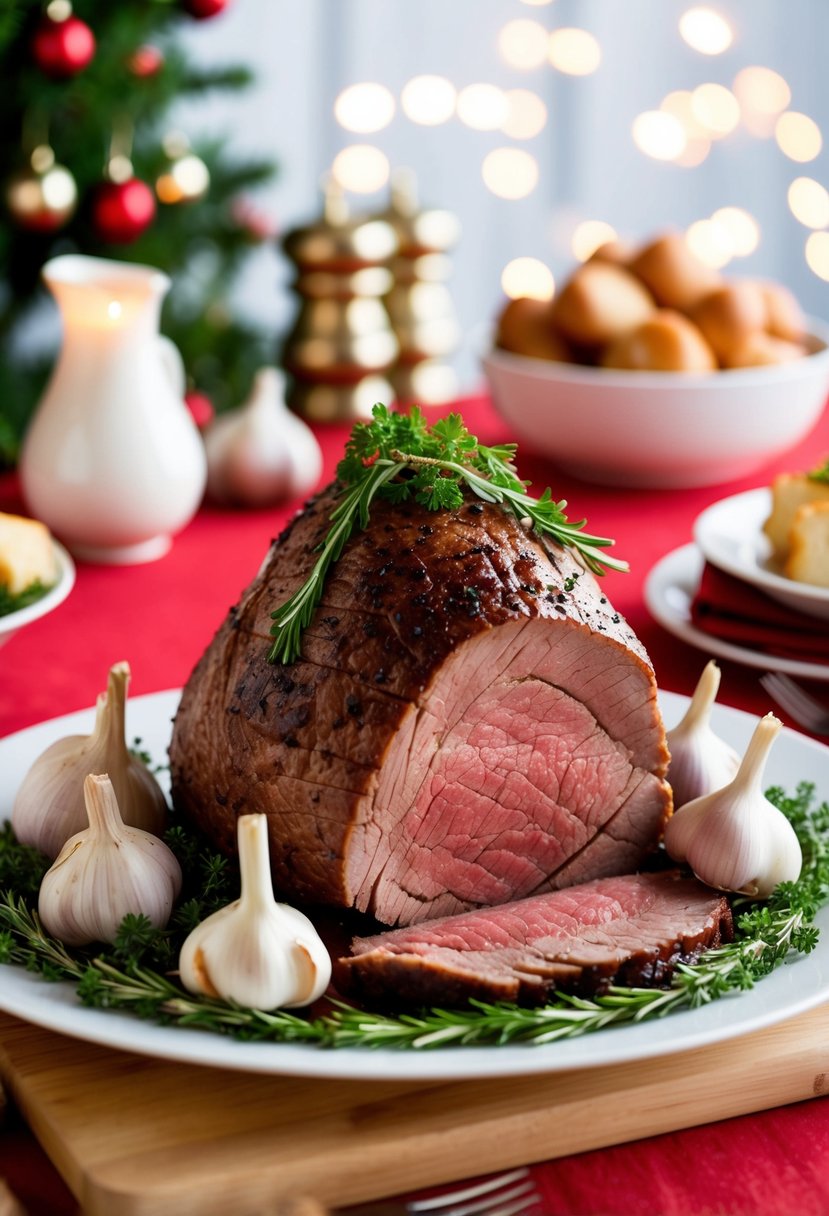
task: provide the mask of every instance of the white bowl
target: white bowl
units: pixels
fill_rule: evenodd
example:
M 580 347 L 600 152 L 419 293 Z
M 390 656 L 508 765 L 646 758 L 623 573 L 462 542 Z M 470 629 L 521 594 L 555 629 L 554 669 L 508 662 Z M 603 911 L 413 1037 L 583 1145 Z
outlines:
M 607 485 L 682 488 L 715 484 L 748 475 L 804 438 L 820 418 L 829 388 L 829 325 L 809 320 L 811 354 L 786 364 L 694 374 L 614 370 L 541 360 L 494 349 L 482 357 L 495 405 L 517 439 L 552 459 L 559 467 L 587 480 Z
M 4 645 L 19 629 L 50 612 L 65 600 L 71 591 L 75 581 L 75 566 L 69 554 L 61 544 L 53 539 L 52 543 L 58 570 L 57 582 L 38 600 L 22 609 L 0 616 L 0 648 Z
M 731 496 L 713 504 L 700 514 L 694 525 L 695 541 L 707 560 L 719 568 L 753 585 L 777 601 L 793 609 L 815 617 L 829 619 L 829 588 L 812 585 L 786 578 L 771 559 L 771 545 L 761 528 L 771 511 L 772 498 L 770 489 L 760 488 Z

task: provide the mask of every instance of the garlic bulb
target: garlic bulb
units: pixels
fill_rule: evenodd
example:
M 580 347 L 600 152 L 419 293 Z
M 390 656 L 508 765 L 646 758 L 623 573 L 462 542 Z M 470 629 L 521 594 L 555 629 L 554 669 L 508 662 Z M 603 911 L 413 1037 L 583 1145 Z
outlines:
M 123 822 L 158 835 L 163 831 L 167 812 L 165 797 L 155 779 L 143 763 L 128 752 L 125 735 L 125 710 L 130 671 L 128 663 L 120 661 L 110 669 L 106 693 L 98 698 L 95 726 L 89 736 L 69 736 L 52 744 L 31 765 L 17 794 L 12 811 L 12 826 L 19 841 L 35 847 L 53 859 L 68 839 L 88 825 L 83 784 L 87 774 L 106 772 L 111 776 Z
M 209 426 L 204 436 L 208 466 L 207 494 L 216 502 L 252 506 L 266 506 L 282 499 L 304 495 L 316 485 L 322 469 L 322 458 L 318 443 L 312 432 L 302 420 L 289 411 L 284 401 L 284 375 L 275 368 L 262 368 L 256 375 L 250 397 L 240 409 L 220 416 Z
M 711 660 L 705 665 L 685 716 L 666 736 L 671 758 L 667 778 L 672 788 L 675 808 L 727 785 L 737 771 L 740 761 L 737 752 L 715 734 L 709 724 L 710 714 L 720 685 L 721 673 L 715 661 Z
M 80 945 L 95 941 L 114 942 L 121 920 L 129 913 L 145 915 L 155 927 L 162 928 L 169 919 L 174 901 L 181 887 L 181 870 L 173 853 L 161 840 L 147 832 L 125 825 L 121 817 L 113 785 L 108 776 L 89 774 L 82 783 L 89 826 L 68 840 L 42 881 L 39 898 L 39 917 L 48 932 L 68 945 Z
M 726 787 L 683 805 L 668 822 L 664 838 L 667 851 L 674 860 L 687 862 L 700 880 L 713 887 L 761 898 L 767 898 L 780 882 L 797 880 L 802 866 L 802 854 L 796 834 L 784 814 L 765 797 L 762 787 L 763 773 L 768 752 L 781 727 L 781 722 L 771 713 L 759 721 L 736 775 Z
M 235 1001 L 242 1006 L 266 1010 L 307 1005 L 324 993 L 332 974 L 330 957 L 310 920 L 298 910 L 274 901 L 268 851 L 267 818 L 263 813 L 240 816 L 237 828 L 241 877 L 241 898 L 208 917 L 185 940 L 179 958 L 180 977 L 187 990 Z

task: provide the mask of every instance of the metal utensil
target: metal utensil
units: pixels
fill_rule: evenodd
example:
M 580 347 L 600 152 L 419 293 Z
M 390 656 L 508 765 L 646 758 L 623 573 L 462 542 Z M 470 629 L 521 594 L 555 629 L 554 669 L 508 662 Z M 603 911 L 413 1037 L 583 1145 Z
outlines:
M 760 678 L 760 683 L 776 703 L 788 713 L 796 722 L 807 730 L 815 734 L 829 735 L 829 710 L 788 676 L 777 673 L 767 673 Z
M 336 1210 L 343 1216 L 529 1216 L 533 1212 L 540 1213 L 540 1199 L 528 1168 L 520 1168 L 470 1186 L 457 1187 L 434 1198 L 404 1202 L 384 1202 Z

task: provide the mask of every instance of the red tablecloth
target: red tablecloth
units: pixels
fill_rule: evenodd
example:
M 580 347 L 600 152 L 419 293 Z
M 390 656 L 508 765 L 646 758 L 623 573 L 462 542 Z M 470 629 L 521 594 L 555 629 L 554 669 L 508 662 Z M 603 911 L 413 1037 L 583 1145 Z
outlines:
M 232 602 L 255 573 L 269 543 L 295 504 L 283 508 L 246 513 L 204 508 L 163 560 L 146 566 L 111 568 L 80 565 L 75 591 L 57 611 L 14 636 L 0 652 L 0 735 L 93 703 L 112 662 L 127 657 L 133 669 L 133 695 L 181 685 Z M 557 1161 L 536 1169 L 548 1213 L 683 1216 L 727 1213 L 736 1216 L 808 1216 L 829 1212 L 829 1106 L 817 1101 Z M 829 452 L 829 411 L 810 437 L 783 459 L 747 480 L 689 491 L 616 490 L 584 484 L 527 455 L 519 464 L 538 490 L 550 482 L 556 497 L 568 498 L 572 517 L 588 516 L 590 530 L 617 537 L 616 553 L 632 562 L 630 575 L 608 574 L 605 587 L 615 607 L 626 616 L 647 647 L 663 688 L 690 694 L 704 661 L 702 654 L 671 637 L 650 619 L 641 595 L 647 570 L 666 552 L 690 540 L 693 520 L 703 508 L 724 495 L 767 483 L 773 471 L 811 467 Z M 41 1166 L 35 1144 L 21 1131 L 0 1142 L 0 1168 L 28 1199 L 33 1215 L 73 1211 L 69 1198 Z M 754 670 L 723 661 L 721 701 L 758 713 L 770 708 Z M 486 442 L 505 438 L 504 429 L 486 401 L 463 402 L 467 422 Z M 331 476 L 347 430 L 331 426 L 319 432 L 325 455 L 325 478 Z M 0 481 L 0 510 L 21 509 L 13 477 Z

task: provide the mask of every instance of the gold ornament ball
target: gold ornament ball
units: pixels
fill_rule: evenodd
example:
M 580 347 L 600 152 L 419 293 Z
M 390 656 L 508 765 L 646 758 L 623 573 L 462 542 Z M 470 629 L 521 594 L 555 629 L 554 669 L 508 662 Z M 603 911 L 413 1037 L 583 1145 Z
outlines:
M 77 205 L 77 188 L 74 178 L 68 168 L 56 163 L 52 149 L 47 147 L 38 147 L 32 154 L 29 165 L 14 174 L 6 184 L 6 199 L 8 210 L 18 225 L 27 229 L 40 232 L 52 232 L 63 226 L 73 215 Z
M 178 132 L 171 132 L 164 138 L 163 147 L 169 159 L 168 168 L 156 179 L 156 194 L 161 204 L 172 205 L 198 201 L 204 197 L 209 189 L 210 179 L 209 171 L 203 160 L 191 151 L 187 138 Z

